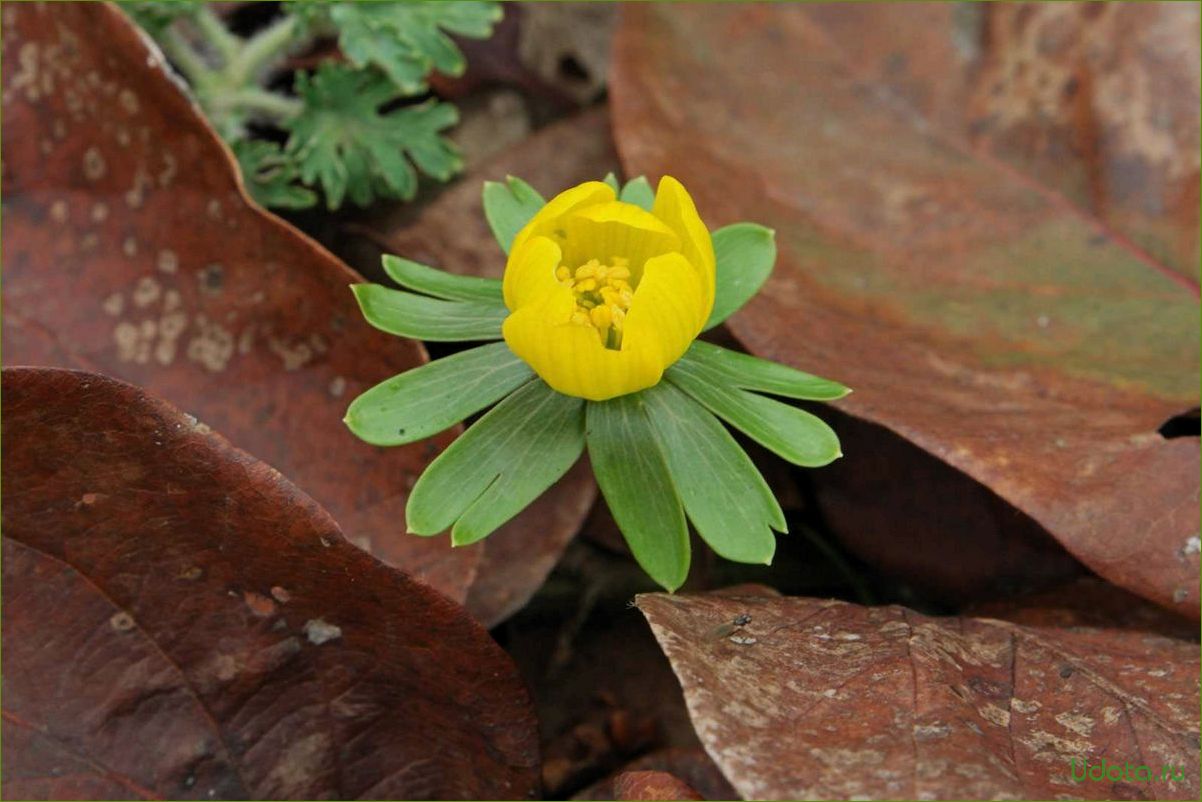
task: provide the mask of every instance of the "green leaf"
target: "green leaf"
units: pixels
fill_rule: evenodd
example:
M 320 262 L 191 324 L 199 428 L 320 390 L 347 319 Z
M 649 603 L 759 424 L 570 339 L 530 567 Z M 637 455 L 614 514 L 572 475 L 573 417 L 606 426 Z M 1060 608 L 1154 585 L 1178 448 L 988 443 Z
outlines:
M 616 176 L 613 172 L 608 172 L 602 181 L 610 186 L 614 191 L 616 195 L 620 194 L 621 187 Z
M 655 192 L 645 176 L 640 176 L 627 182 L 619 196 L 619 200 L 636 205 L 649 212 L 653 209 L 655 198 Z
M 770 564 L 775 548 L 775 537 L 772 530 L 786 531 L 784 516 L 774 496 L 752 461 L 721 423 L 701 405 L 669 383 L 662 383 L 643 392 L 647 412 L 664 455 L 675 487 L 690 519 L 700 535 L 720 556 L 739 562 Z
M 687 579 L 690 558 L 689 539 L 683 511 L 654 431 L 646 415 L 641 394 L 632 394 L 601 402 L 589 402 L 587 416 L 588 451 L 594 474 L 611 512 L 636 560 L 652 579 L 672 592 Z
M 704 370 L 698 370 L 696 364 L 680 360 L 665 373 L 666 378 L 721 418 L 788 461 L 801 466 L 816 467 L 828 464 L 841 455 L 838 439 L 833 430 L 819 418 L 808 412 L 768 398 L 728 385 L 714 383 L 712 374 Z
M 845 396 L 852 391 L 842 384 L 794 369 L 788 366 L 730 350 L 698 340 L 690 348 L 680 360 L 690 365 L 693 372 L 711 383 L 757 391 L 795 399 L 823 401 L 835 400 Z
M 546 203 L 545 199 L 531 186 L 519 178 L 508 176 L 504 184 L 493 182 L 485 182 L 483 190 L 483 206 L 486 219 L 496 239 L 507 255 L 514 238 L 529 221 Z
M 454 76 L 461 75 L 466 67 L 463 54 L 443 30 L 471 38 L 487 38 L 503 14 L 497 3 L 444 0 L 440 2 L 344 2 L 331 4 L 328 8 L 329 21 L 339 30 L 339 47 L 352 64 L 360 68 L 377 67 L 405 94 L 412 95 L 426 91 L 426 74 L 432 69 Z
M 414 165 L 429 176 L 445 181 L 461 168 L 462 161 L 452 144 L 439 134 L 458 120 L 455 107 L 432 100 L 381 114 L 379 108 L 397 98 L 397 89 L 383 76 L 373 72 L 361 72 L 340 64 L 324 63 L 313 73 L 297 73 L 295 87 L 304 104 L 302 112 L 285 124 L 291 133 L 284 150 L 297 162 L 303 182 L 321 184 L 329 209 L 339 208 L 346 197 L 364 207 L 378 197 L 411 199 L 418 189 Z
M 397 284 L 428 295 L 449 300 L 490 303 L 499 306 L 503 305 L 502 284 L 500 280 L 471 276 L 456 275 L 393 255 L 383 255 L 382 262 L 385 271 Z
M 232 148 L 238 161 L 246 188 L 257 202 L 264 206 L 275 208 L 302 209 L 312 207 L 317 201 L 317 195 L 312 190 L 298 184 L 299 172 L 295 163 L 276 143 L 263 140 L 240 140 L 233 143 Z
M 774 231 L 758 224 L 743 222 L 733 224 L 717 230 L 712 235 L 716 261 L 716 288 L 714 308 L 705 326 L 706 331 L 721 323 L 739 309 L 757 293 L 772 272 L 777 255 Z
M 410 533 L 433 536 L 453 525 L 452 544 L 463 545 L 481 540 L 526 507 L 559 478 L 580 458 L 584 448 L 584 400 L 556 393 L 540 380 L 531 381 L 517 390 L 478 420 L 426 469 L 413 488 L 405 512 Z
M 364 316 L 371 325 L 383 331 L 400 336 L 431 341 L 461 341 L 502 339 L 501 325 L 509 311 L 495 304 L 435 299 L 373 284 L 356 284 L 352 288 Z
M 396 446 L 421 440 L 445 430 L 497 401 L 533 378 L 533 371 L 500 341 L 458 353 L 405 372 L 383 382 L 361 394 L 350 404 L 345 420 L 351 431 L 364 441 L 378 446 Z

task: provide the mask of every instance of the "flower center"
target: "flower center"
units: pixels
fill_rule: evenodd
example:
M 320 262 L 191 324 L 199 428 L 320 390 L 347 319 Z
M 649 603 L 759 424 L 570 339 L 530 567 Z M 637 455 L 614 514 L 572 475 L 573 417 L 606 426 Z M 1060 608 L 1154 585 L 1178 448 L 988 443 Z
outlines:
M 609 349 L 620 350 L 624 323 L 633 295 L 633 290 L 629 282 L 631 277 L 628 258 L 614 257 L 609 260 L 612 264 L 603 264 L 597 259 L 591 259 L 574 270 L 563 264 L 555 270 L 557 279 L 574 292 L 576 307 L 571 318 L 571 323 L 595 329 L 603 345 Z

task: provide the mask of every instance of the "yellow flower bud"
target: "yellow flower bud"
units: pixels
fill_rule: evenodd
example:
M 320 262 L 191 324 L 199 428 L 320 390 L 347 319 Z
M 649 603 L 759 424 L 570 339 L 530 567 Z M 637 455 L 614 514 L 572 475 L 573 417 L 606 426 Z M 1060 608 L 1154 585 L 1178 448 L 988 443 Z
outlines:
M 601 182 L 586 182 L 553 198 L 515 237 L 505 271 L 503 291 L 510 314 L 502 327 L 509 347 L 557 392 L 601 401 L 643 389 L 658 383 L 665 369 L 678 359 L 701 331 L 713 307 L 715 262 L 711 238 L 686 190 L 673 177 L 661 179 L 652 211 L 618 201 L 612 188 Z

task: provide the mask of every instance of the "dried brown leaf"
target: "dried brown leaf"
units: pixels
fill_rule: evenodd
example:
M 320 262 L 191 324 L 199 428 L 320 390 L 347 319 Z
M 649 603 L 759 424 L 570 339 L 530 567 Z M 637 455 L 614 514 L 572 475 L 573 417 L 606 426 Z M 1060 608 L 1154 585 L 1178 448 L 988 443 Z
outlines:
M 4 8 L 4 335 L 6 363 L 73 367 L 101 372 L 141 385 L 186 409 L 301 485 L 334 515 L 351 541 L 462 601 L 481 557 L 477 549 L 452 550 L 446 540 L 405 537 L 403 515 L 408 489 L 448 437 L 410 447 L 382 450 L 357 441 L 340 421 L 351 398 L 380 381 L 426 361 L 420 344 L 387 336 L 365 324 L 347 287 L 361 279 L 292 226 L 252 204 L 241 190 L 234 161 L 144 39 L 114 6 L 77 2 L 51 6 L 24 4 Z
M 673 777 L 695 791 L 702 798 L 713 800 L 724 800 L 737 799 L 738 795 L 726 780 L 709 756 L 701 748 L 673 748 L 653 752 L 630 763 L 619 772 L 596 783 L 573 797 L 577 800 L 601 800 L 625 798 L 615 789 L 618 779 L 635 774 L 653 773 Z
M 273 469 L 236 449 L 195 419 L 127 384 L 76 371 L 16 368 L 3 371 L 3 472 L 4 794 L 6 798 L 394 798 L 522 798 L 538 793 L 538 732 L 528 695 L 510 660 L 462 607 L 348 544 L 327 512 Z
M 704 798 L 682 780 L 668 773 L 660 771 L 629 771 L 620 774 L 613 780 L 614 800 L 700 800 Z
M 1184 273 L 1148 253 L 1061 191 L 1060 173 L 1020 173 L 892 93 L 832 28 L 831 17 L 881 14 L 884 21 L 906 15 L 872 6 L 849 10 L 785 4 L 704 7 L 680 4 L 632 4 L 624 9 L 611 84 L 612 115 L 622 160 L 631 173 L 674 174 L 689 187 L 709 225 L 750 218 L 776 229 L 781 260 L 765 290 L 727 325 L 753 353 L 840 380 L 856 390 L 838 405 L 851 414 L 885 425 L 983 484 L 1047 529 L 1071 554 L 1117 585 L 1185 614 L 1198 617 L 1199 448 L 1195 438 L 1161 438 L 1159 426 L 1198 403 L 1199 325 L 1196 264 Z M 1189 136 L 1169 138 L 1167 164 L 1189 164 L 1197 139 L 1198 116 L 1172 114 Z M 1122 51 L 1122 36 L 1099 37 L 1076 28 L 1088 47 Z M 917 49 L 940 30 L 906 22 Z M 1194 217 L 1156 216 L 1157 226 L 1197 228 Z M 1134 62 L 1116 67 L 1128 78 L 1161 68 Z M 1153 124 L 1156 114 L 1143 105 L 1130 108 L 1138 125 Z M 1185 43 L 1181 64 L 1196 63 L 1197 37 Z M 942 70 L 922 70 L 918 88 L 931 86 Z M 1196 10 L 1147 11 L 1196 21 Z
M 543 581 L 596 493 L 590 475 L 578 469 L 481 546 L 451 550 L 448 539 L 407 537 L 403 521 L 408 492 L 421 471 L 456 432 L 410 446 L 382 450 L 357 441 L 340 422 L 349 401 L 364 389 L 427 360 L 421 344 L 384 335 L 365 324 L 346 285 L 363 280 L 294 228 L 247 200 L 228 153 L 136 30 L 113 8 L 99 4 L 72 4 L 54 7 L 25 6 L 5 8 L 5 182 L 4 333 L 7 363 L 65 365 L 104 372 L 142 385 L 185 408 L 297 482 L 330 509 L 352 542 L 463 602 L 488 626 L 519 608 Z M 477 571 L 488 550 L 498 554 Z M 457 240 L 454 230 L 435 233 Z
M 985 798 L 1196 798 L 1198 794 L 1198 644 L 1138 631 L 1025 627 L 1000 620 L 928 617 L 900 607 L 867 608 L 842 602 L 800 598 L 651 595 L 639 596 L 637 601 L 681 682 L 694 725 L 704 745 L 733 786 L 747 799 L 866 798 L 962 799 Z M 1074 783 L 1069 760 L 1149 766 L 1156 779 Z M 1182 767 L 1183 781 L 1160 781 L 1163 765 Z M 733 632 L 724 624 L 749 619 Z

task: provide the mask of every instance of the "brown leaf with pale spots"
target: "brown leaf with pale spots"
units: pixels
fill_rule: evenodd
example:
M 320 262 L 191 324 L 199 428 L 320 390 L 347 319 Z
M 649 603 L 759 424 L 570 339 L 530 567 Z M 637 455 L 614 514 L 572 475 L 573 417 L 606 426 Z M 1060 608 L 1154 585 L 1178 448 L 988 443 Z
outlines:
M 538 737 L 530 700 L 510 660 L 462 607 L 348 544 L 328 514 L 274 470 L 228 444 L 201 423 L 136 388 L 98 375 L 63 370 L 15 368 L 3 371 L 3 467 L 4 797 L 9 798 L 303 798 L 523 798 L 537 794 Z
M 123 378 L 174 402 L 295 481 L 331 511 L 351 541 L 462 601 L 481 557 L 478 549 L 451 549 L 447 540 L 406 537 L 403 512 L 409 487 L 448 438 L 385 451 L 357 441 L 340 421 L 351 398 L 380 381 L 426 361 L 422 345 L 380 333 L 364 323 L 347 286 L 362 279 L 289 224 L 251 204 L 240 187 L 232 158 L 135 29 L 114 6 L 98 3 L 7 5 L 4 13 L 4 254 L 3 333 L 6 363 L 77 367 Z
M 983 798 L 1198 798 L 1199 644 L 1144 632 L 1103 629 L 1029 627 L 992 619 L 928 617 L 900 607 L 867 608 L 842 602 L 800 598 L 693 596 L 642 595 L 636 599 L 680 680 L 693 722 L 703 744 L 733 786 L 747 799 L 866 798 L 964 799 Z M 1157 776 L 1152 781 L 1072 782 L 1069 762 L 1147 764 Z M 1164 764 L 1182 768 L 1182 781 L 1160 780 Z M 750 619 L 732 631 L 730 621 Z
M 906 18 L 905 11 L 787 4 L 753 5 L 632 4 L 624 8 L 611 84 L 611 112 L 620 153 L 629 173 L 673 174 L 689 188 L 709 226 L 747 218 L 776 229 L 780 259 L 765 290 L 726 323 L 751 353 L 845 382 L 856 390 L 837 407 L 888 428 L 972 477 L 1039 524 L 1085 565 L 1115 584 L 1195 619 L 1199 616 L 1199 448 L 1196 438 L 1165 439 L 1157 432 L 1162 423 L 1198 405 L 1199 321 L 1196 258 L 1185 272 L 1149 253 L 1063 192 L 1063 173 L 1035 169 L 1028 176 L 967 141 L 939 115 L 928 116 L 885 86 L 855 50 L 853 28 L 839 34 L 830 18 Z M 1197 152 L 1197 102 L 1188 101 L 1194 70 L 1184 107 L 1173 97 L 1167 163 L 1188 165 Z M 1087 26 L 1065 29 L 1064 43 L 1120 56 L 1128 45 L 1147 53 L 1143 31 L 1138 46 L 1123 41 L 1119 24 L 1108 37 Z M 1121 78 L 1174 75 L 1153 63 L 1120 58 L 1114 69 Z M 908 20 L 903 26 L 919 51 L 948 31 Z M 1158 213 L 1152 221 L 1170 231 L 1196 229 L 1196 199 L 1192 218 Z M 1174 65 L 1197 63 L 1197 38 L 1171 36 L 1184 50 Z M 1138 126 L 1155 125 L 1157 113 L 1146 104 L 1127 108 Z M 924 90 L 947 73 L 943 64 L 920 73 Z M 1196 163 L 1183 181 L 1197 193 Z M 1189 9 L 1162 13 L 1190 19 Z
M 381 334 L 364 322 L 346 285 L 363 280 L 318 245 L 244 197 L 230 156 L 140 37 L 115 9 L 99 4 L 5 8 L 5 131 L 5 249 L 4 336 L 8 363 L 49 364 L 96 370 L 135 382 L 181 405 L 293 479 L 334 513 L 352 542 L 463 602 L 489 627 L 518 609 L 541 584 L 596 495 L 586 468 L 576 470 L 483 544 L 452 550 L 447 539 L 406 536 L 403 511 L 410 487 L 458 428 L 428 442 L 384 450 L 359 442 L 340 423 L 347 405 L 359 392 L 427 360 L 421 344 Z M 456 226 L 485 225 L 478 207 Z M 435 235 L 458 241 L 457 230 L 438 229 Z

